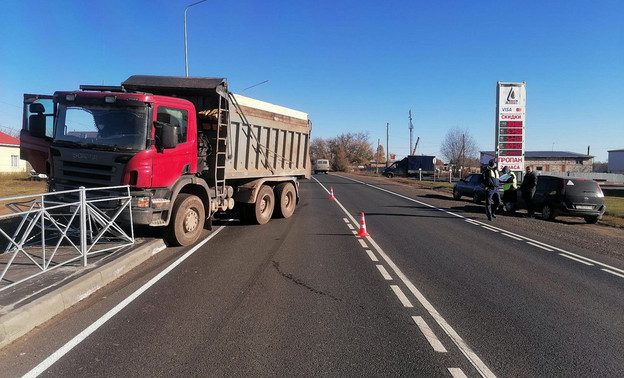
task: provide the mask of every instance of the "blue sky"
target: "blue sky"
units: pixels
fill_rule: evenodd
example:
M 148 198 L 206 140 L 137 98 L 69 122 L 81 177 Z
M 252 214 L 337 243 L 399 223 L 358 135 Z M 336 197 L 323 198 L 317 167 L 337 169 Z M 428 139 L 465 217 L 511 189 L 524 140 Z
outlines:
M 371 144 L 386 143 L 386 123 L 390 124 L 389 152 L 402 156 L 409 153 L 408 110 L 413 110 L 414 140 L 420 136 L 418 153 L 437 155 L 447 130 L 456 127 L 469 131 L 481 150 L 493 150 L 496 82 L 527 82 L 526 150 L 557 150 L 586 153 L 588 147 L 597 160 L 607 161 L 607 150 L 624 148 L 624 120 L 621 96 L 624 85 L 624 1 L 398 1 L 305 0 L 263 1 L 237 0 L 225 2 L 209 1 L 190 8 L 187 19 L 189 76 L 226 77 L 233 92 L 307 112 L 313 122 L 313 137 L 330 138 L 346 132 L 369 132 Z M 155 0 L 30 1 L 4 0 L 0 14 L 0 130 L 20 129 L 22 94 L 77 89 L 80 84 L 117 85 L 132 74 L 184 76 L 184 9 L 193 1 Z M 267 79 L 265 84 L 242 90 Z

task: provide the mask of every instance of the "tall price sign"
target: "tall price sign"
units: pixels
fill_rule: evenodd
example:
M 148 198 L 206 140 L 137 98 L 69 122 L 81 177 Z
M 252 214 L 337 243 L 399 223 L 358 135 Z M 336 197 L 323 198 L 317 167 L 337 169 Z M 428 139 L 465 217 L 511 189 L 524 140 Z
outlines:
M 513 171 L 523 171 L 524 167 L 526 116 L 526 83 L 511 83 L 497 82 L 496 131 L 495 151 L 499 168 L 506 166 Z

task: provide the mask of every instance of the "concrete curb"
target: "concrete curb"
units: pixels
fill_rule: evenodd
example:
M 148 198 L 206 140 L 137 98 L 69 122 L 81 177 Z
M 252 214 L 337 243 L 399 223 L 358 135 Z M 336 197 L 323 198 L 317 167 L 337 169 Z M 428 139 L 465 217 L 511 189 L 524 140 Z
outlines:
M 158 239 L 150 241 L 94 270 L 28 304 L 0 317 L 0 348 L 4 347 L 55 316 L 117 279 L 154 255 L 166 248 L 162 240 Z

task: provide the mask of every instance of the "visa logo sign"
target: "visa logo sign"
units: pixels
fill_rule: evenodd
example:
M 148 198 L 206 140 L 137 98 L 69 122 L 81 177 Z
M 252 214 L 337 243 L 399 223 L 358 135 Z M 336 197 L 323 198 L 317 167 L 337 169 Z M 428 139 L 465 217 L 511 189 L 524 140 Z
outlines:
M 501 110 L 503 112 L 521 112 L 522 110 L 522 108 L 503 107 L 502 107 Z

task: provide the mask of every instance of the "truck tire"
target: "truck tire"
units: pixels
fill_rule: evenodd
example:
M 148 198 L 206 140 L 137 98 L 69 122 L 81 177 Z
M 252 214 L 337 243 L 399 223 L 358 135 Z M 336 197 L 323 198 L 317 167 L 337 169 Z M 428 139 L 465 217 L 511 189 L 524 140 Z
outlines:
M 204 204 L 197 196 L 181 192 L 175 200 L 170 221 L 165 234 L 167 242 L 171 245 L 176 245 L 187 246 L 197 241 L 203 229 L 205 220 L 205 213 Z
M 273 191 L 270 186 L 262 185 L 258 193 L 256 201 L 253 207 L 254 211 L 254 216 L 252 220 L 258 224 L 264 224 L 268 223 L 272 216 L 275 206 L 275 197 Z
M 285 182 L 276 186 L 274 191 L 277 202 L 275 209 L 275 216 L 282 218 L 287 218 L 291 217 L 295 210 L 297 200 L 296 195 L 295 189 L 292 183 Z

